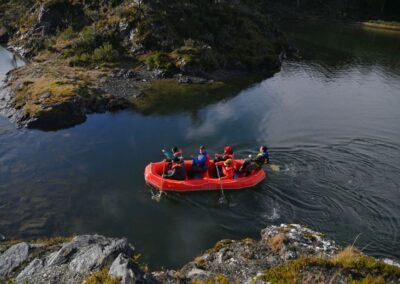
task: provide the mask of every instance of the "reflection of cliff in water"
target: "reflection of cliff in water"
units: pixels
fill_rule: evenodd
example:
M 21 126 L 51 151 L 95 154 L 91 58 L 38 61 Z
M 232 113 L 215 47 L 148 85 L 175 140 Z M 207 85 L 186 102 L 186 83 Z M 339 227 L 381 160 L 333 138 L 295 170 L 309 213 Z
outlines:
M 134 102 L 136 110 L 145 115 L 157 114 L 162 115 L 168 115 L 182 113 L 190 113 L 194 119 L 198 110 L 203 108 L 208 105 L 232 98 L 238 95 L 242 90 L 247 88 L 253 84 L 257 83 L 272 75 L 271 73 L 257 74 L 249 75 L 226 82 L 210 82 L 202 84 L 180 84 L 173 80 L 162 80 L 153 82 L 151 87 L 145 91 L 145 95 Z
M 286 28 L 289 37 L 296 45 L 300 51 L 303 63 L 315 66 L 314 70 L 329 78 L 341 76 L 344 71 L 353 69 L 355 65 L 363 69 L 368 66 L 366 73 L 371 66 L 378 67 L 385 73 L 391 73 L 395 70 L 400 70 L 400 32 L 366 28 L 356 24 L 352 25 L 324 23 L 318 25 L 305 23 L 297 23 Z

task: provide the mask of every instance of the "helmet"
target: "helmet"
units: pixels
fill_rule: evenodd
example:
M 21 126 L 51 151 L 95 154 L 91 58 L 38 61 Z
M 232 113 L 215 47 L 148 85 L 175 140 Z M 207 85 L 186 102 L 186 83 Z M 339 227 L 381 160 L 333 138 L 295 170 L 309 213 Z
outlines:
M 223 163 L 227 166 L 231 165 L 232 161 L 231 159 L 228 159 Z
M 230 154 L 234 153 L 233 152 L 233 150 L 231 146 L 227 146 L 224 148 L 224 152 Z

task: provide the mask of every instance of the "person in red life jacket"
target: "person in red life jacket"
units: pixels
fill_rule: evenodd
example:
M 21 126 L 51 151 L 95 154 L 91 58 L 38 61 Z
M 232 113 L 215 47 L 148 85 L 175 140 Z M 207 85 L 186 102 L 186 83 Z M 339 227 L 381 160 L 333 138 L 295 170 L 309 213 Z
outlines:
M 186 178 L 186 171 L 183 159 L 181 159 L 178 157 L 174 157 L 172 160 L 171 166 L 167 173 L 162 176 L 167 179 L 181 180 L 185 180 Z
M 245 176 L 251 175 L 252 171 L 257 171 L 261 169 L 264 164 L 269 164 L 269 157 L 268 148 L 265 146 L 261 146 L 259 152 L 254 159 L 250 157 L 250 158 L 245 160 L 239 170 L 239 173 L 243 174 Z
M 192 155 L 192 170 L 195 172 L 204 172 L 208 171 L 209 166 L 209 162 L 210 158 L 209 155 L 204 146 L 200 146 L 199 151 L 199 153 L 197 157 L 193 157 Z
M 224 149 L 224 150 L 223 154 L 215 154 L 215 161 L 219 162 L 220 161 L 225 161 L 229 159 L 233 160 L 234 159 L 234 155 L 233 150 L 231 146 L 226 146 Z
M 233 179 L 234 177 L 235 172 L 233 164 L 233 161 L 230 159 L 225 160 L 227 161 L 221 161 L 214 164 L 218 167 L 221 166 L 222 168 L 223 174 L 224 176 L 219 179 L 223 180 L 228 179 Z

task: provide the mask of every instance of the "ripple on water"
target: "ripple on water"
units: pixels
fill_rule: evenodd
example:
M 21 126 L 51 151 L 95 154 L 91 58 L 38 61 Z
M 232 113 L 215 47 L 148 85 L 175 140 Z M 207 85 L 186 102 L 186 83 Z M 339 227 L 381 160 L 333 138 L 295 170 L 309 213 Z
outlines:
M 278 150 L 273 157 L 280 159 L 276 163 L 281 165 L 282 170 L 278 173 L 274 173 L 273 178 L 266 181 L 267 186 L 273 190 L 265 191 L 265 194 L 275 194 L 279 199 L 281 208 L 288 206 L 293 208 L 295 216 L 312 226 L 335 235 L 337 230 L 348 230 L 347 237 L 338 237 L 347 244 L 361 232 L 366 236 L 361 236 L 359 241 L 362 246 L 367 245 L 366 239 L 368 239 L 368 245 L 365 249 L 369 252 L 377 251 L 389 243 L 394 244 L 399 241 L 400 216 L 396 214 L 400 202 L 397 190 L 400 185 L 393 177 L 393 172 L 388 170 L 388 164 L 381 161 L 381 157 L 392 152 L 393 149 L 398 149 L 398 145 L 375 139 L 360 139 L 332 146 L 308 148 L 292 151 L 288 149 Z M 286 216 L 282 216 L 283 221 Z

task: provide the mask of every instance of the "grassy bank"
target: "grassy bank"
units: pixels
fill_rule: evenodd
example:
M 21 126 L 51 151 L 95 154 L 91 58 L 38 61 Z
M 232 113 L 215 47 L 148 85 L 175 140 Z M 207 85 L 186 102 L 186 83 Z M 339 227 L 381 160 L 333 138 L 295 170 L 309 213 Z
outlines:
M 381 29 L 392 30 L 400 31 L 400 22 L 388 21 L 382 21 L 378 20 L 376 21 L 372 21 L 362 22 L 362 25 L 366 27 L 375 28 Z

